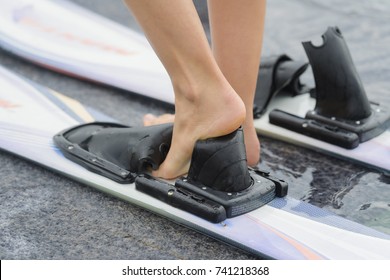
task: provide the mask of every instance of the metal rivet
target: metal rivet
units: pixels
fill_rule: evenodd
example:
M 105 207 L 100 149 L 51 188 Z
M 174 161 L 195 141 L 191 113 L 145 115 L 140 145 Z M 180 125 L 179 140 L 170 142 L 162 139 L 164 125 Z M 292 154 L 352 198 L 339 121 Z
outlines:
M 303 123 L 302 126 L 302 127 L 307 128 L 308 126 L 308 124 L 307 123 Z
M 172 189 L 168 191 L 168 196 L 172 196 L 174 194 L 174 190 Z
M 228 196 L 231 196 L 233 194 L 231 193 L 227 193 Z
M 75 147 L 71 145 L 67 147 L 69 148 L 67 149 L 71 150 Z
M 336 120 L 336 117 L 331 117 L 331 120 Z
M 359 121 L 354 122 L 358 125 L 360 125 L 362 123 Z
M 202 190 L 206 190 L 208 188 L 206 187 L 202 187 Z

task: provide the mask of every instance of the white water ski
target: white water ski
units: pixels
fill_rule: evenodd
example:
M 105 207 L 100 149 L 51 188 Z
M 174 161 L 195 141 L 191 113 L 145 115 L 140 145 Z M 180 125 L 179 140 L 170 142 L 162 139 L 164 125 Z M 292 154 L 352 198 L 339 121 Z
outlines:
M 11 1 L 0 0 L 0 46 L 5 49 L 17 55 L 44 66 L 62 72 L 107 84 L 169 103 L 174 103 L 173 91 L 168 75 L 143 35 L 69 2 L 62 0 L 15 0 Z M 256 120 L 255 125 L 259 134 L 316 150 L 334 156 L 345 159 L 388 173 L 390 169 L 390 134 L 389 129 L 381 135 L 361 144 L 353 150 L 349 150 L 270 124 L 268 120 L 268 114 L 274 107 L 303 116 L 306 112 L 314 107 L 314 100 L 306 94 L 294 98 L 278 96 L 274 99 L 267 111 L 260 119 Z
M 102 115 L 65 96 L 27 81 L 11 73 L 4 68 L 0 68 L 0 147 L 4 150 L 20 156 L 99 190 L 120 198 L 202 233 L 261 257 L 280 259 L 390 259 L 390 236 L 345 219 L 306 203 L 290 198 L 277 198 L 267 205 L 249 213 L 215 224 L 206 221 L 198 217 L 170 206 L 156 199 L 135 190 L 134 184 L 119 184 L 106 178 L 91 172 L 70 161 L 54 146 L 52 137 L 61 130 L 77 124 L 98 120 L 103 122 Z

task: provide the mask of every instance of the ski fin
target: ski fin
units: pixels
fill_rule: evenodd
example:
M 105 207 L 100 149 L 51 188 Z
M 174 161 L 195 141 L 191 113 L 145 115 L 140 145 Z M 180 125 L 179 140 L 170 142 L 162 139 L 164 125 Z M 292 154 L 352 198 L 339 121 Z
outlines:
M 277 196 L 282 197 L 287 194 L 287 183 L 272 177 L 267 173 L 247 168 L 247 166 L 242 127 L 235 131 L 225 136 L 198 141 L 195 146 L 188 175 L 178 179 L 173 183 L 152 177 L 147 173 L 151 168 L 156 170 L 165 158 L 170 146 L 173 128 L 173 124 L 168 124 L 145 127 L 128 127 L 120 124 L 95 122 L 70 128 L 61 132 L 54 136 L 54 142 L 67 158 L 94 172 L 120 183 L 135 183 L 136 189 L 176 207 L 199 216 L 209 221 L 216 223 L 248 212 L 260 207 L 269 202 Z

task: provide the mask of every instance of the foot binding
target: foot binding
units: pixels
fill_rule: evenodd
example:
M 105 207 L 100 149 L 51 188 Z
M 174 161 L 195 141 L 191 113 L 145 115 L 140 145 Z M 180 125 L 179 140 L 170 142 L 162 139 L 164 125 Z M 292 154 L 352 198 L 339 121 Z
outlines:
M 136 189 L 176 207 L 199 216 L 209 221 L 216 223 L 248 212 L 260 207 L 269 202 L 277 196 L 282 197 L 287 194 L 287 184 L 283 181 L 272 177 L 267 173 L 247 168 L 243 134 L 242 128 L 225 136 L 198 141 L 194 149 L 188 176 L 178 179 L 173 183 L 155 178 L 147 174 L 150 168 L 157 169 L 164 160 L 169 149 L 172 135 L 172 124 L 134 128 L 112 123 L 92 123 L 74 127 L 61 132 L 54 137 L 54 141 L 66 157 L 91 171 L 99 174 L 120 183 L 135 183 Z
M 305 62 L 297 61 L 292 60 L 289 56 L 284 54 L 272 56 L 262 58 L 258 76 L 254 102 L 254 108 L 253 110 L 254 118 L 260 118 L 265 113 L 267 108 L 273 97 L 281 92 L 285 92 L 293 96 L 305 93 L 311 89 L 300 81 L 300 77 L 306 70 L 309 64 Z
M 390 110 L 376 103 L 368 101 L 364 88 L 356 69 L 346 43 L 338 27 L 330 27 L 323 35 L 323 45 L 315 46 L 310 42 L 302 42 L 312 68 L 316 86 L 312 96 L 316 97 L 316 105 L 314 110 L 308 111 L 304 119 L 280 110 L 273 110 L 269 116 L 271 123 L 348 149 L 353 149 L 361 143 L 371 139 L 384 132 L 390 125 Z
M 63 153 L 65 157 L 92 171 L 119 183 L 133 183 L 138 174 L 145 172 L 150 168 L 155 169 L 163 162 L 169 149 L 172 135 L 173 124 L 167 124 L 150 127 L 140 127 L 134 128 L 114 123 L 95 122 L 87 124 L 76 126 L 63 131 L 54 136 L 53 140 Z

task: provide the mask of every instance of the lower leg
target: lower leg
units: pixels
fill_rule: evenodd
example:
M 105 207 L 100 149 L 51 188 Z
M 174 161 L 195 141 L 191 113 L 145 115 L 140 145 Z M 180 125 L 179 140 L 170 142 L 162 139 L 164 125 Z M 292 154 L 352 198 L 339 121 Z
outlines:
M 253 165 L 257 164 L 260 158 L 260 144 L 254 127 L 253 118 L 253 105 L 260 60 L 263 36 L 266 4 L 266 0 L 254 0 L 246 1 L 244 5 L 241 1 L 231 0 L 219 1 L 221 0 L 208 0 L 209 16 L 210 20 L 212 45 L 214 56 L 218 64 L 224 75 L 235 90 L 240 96 L 245 104 L 246 110 L 246 119 L 243 125 L 245 136 L 248 164 Z
M 176 114 L 171 148 L 165 161 L 154 175 L 165 178 L 174 178 L 187 172 L 193 149 L 197 140 L 220 136 L 230 133 L 241 125 L 245 117 L 245 105 L 228 82 L 220 70 L 213 56 L 192 0 L 182 0 L 170 1 L 169 5 L 163 0 L 146 1 L 126 0 L 126 4 L 130 7 L 171 78 L 175 94 L 175 104 Z

